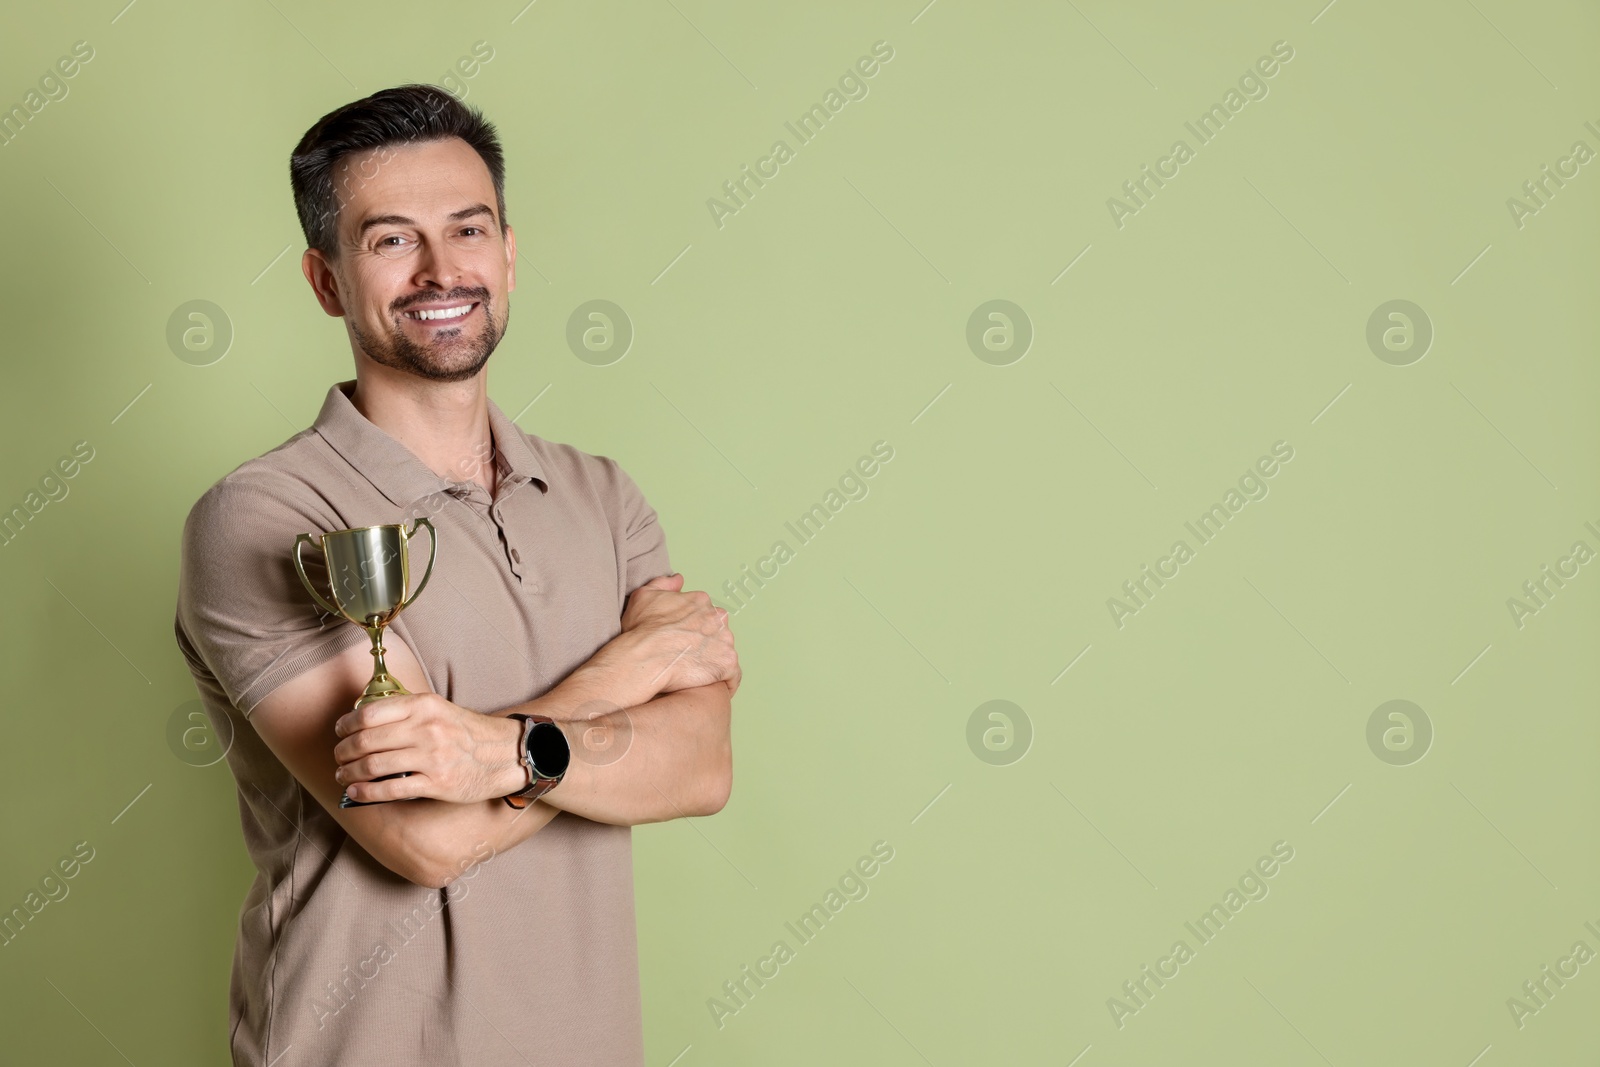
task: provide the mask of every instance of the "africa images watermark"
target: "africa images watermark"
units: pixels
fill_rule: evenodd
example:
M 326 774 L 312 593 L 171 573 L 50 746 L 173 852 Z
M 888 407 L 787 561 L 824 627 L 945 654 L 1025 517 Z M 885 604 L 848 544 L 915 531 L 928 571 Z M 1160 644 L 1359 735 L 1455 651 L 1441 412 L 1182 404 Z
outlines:
M 839 914 L 849 902 L 864 900 L 870 891 L 868 881 L 895 857 L 894 848 L 884 840 L 873 842 L 870 855 L 862 855 L 837 881 L 837 888 L 830 887 L 820 903 L 816 903 L 795 922 L 785 922 L 785 927 L 801 947 L 816 939 L 831 919 Z M 727 1001 L 710 996 L 705 1002 L 713 1020 L 720 1031 L 726 1024 L 726 1019 L 747 1007 L 755 994 L 780 973 L 781 967 L 796 958 L 796 948 L 790 946 L 786 939 L 776 940 L 767 955 L 758 959 L 754 965 L 742 964 L 738 978 L 723 982 L 722 991 Z
M 444 74 L 437 84 L 460 100 L 465 100 L 470 93 L 470 87 L 466 82 L 481 73 L 482 67 L 495 59 L 495 49 L 485 40 L 480 39 L 472 45 L 470 55 L 461 56 Z
M 96 854 L 92 845 L 86 841 L 79 841 L 74 845 L 72 854 L 63 856 L 39 879 L 37 891 L 29 889 L 20 905 L 14 906 L 8 912 L 0 913 L 0 947 L 7 947 L 51 903 L 63 901 L 70 892 L 69 880 L 77 876 L 83 867 L 93 860 Z
M 1179 175 L 1182 166 L 1195 158 L 1198 146 L 1209 144 L 1248 103 L 1265 99 L 1270 92 L 1268 83 L 1296 54 L 1287 41 L 1280 40 L 1273 43 L 1270 55 L 1263 55 L 1238 79 L 1238 88 L 1229 88 L 1220 103 L 1215 103 L 1193 122 L 1186 121 L 1184 125 L 1197 141 L 1196 148 L 1181 138 L 1173 143 L 1167 154 L 1156 160 L 1153 170 L 1150 164 L 1143 165 L 1139 176 L 1121 184 L 1128 201 L 1112 197 L 1105 201 L 1111 220 L 1118 230 L 1123 229 L 1125 218 L 1137 214 L 1168 181 Z
M 838 480 L 838 488 L 829 488 L 820 503 L 815 503 L 795 520 L 784 524 L 800 546 L 810 543 L 849 502 L 865 499 L 870 490 L 867 481 L 881 471 L 880 463 L 885 465 L 894 458 L 894 449 L 886 440 L 879 440 L 873 444 L 870 455 L 862 455 Z M 712 602 L 735 616 L 765 585 L 763 578 L 770 580 L 778 575 L 781 567 L 797 556 L 796 549 L 781 539 L 774 542 L 768 554 L 758 559 L 753 574 L 749 565 L 742 565 L 739 578 L 724 580 L 721 588 L 728 598 L 728 603 Z
M 1220 902 L 1215 903 L 1195 922 L 1186 921 L 1184 925 L 1202 947 L 1216 938 L 1231 919 L 1239 914 L 1248 903 L 1264 900 L 1270 892 L 1267 880 L 1273 878 L 1295 855 L 1294 848 L 1282 839 L 1273 844 L 1270 855 L 1261 856 L 1237 881 L 1237 888 L 1229 887 Z M 1172 944 L 1168 954 L 1157 959 L 1153 970 L 1149 964 L 1142 965 L 1139 976 L 1123 982 L 1122 991 L 1126 999 L 1113 996 L 1105 1001 L 1113 1023 L 1118 1030 L 1124 1028 L 1126 1017 L 1137 1014 L 1149 1005 L 1154 993 L 1179 974 L 1182 966 L 1191 962 L 1198 952 L 1180 937 Z
M 1527 201 L 1514 196 L 1507 199 L 1506 206 L 1516 230 L 1523 229 L 1528 218 L 1538 214 L 1565 184 L 1579 175 L 1581 167 L 1596 158 L 1596 151 L 1581 139 L 1572 143 L 1568 155 L 1557 158 L 1553 172 L 1549 163 L 1543 164 L 1540 176 L 1524 182 L 1520 188 Z M 1599 139 L 1600 130 L 1593 121 L 1585 121 L 1584 126 Z
M 1208 544 L 1220 533 L 1224 526 L 1250 502 L 1264 499 L 1269 493 L 1268 480 L 1294 457 L 1294 449 L 1287 441 L 1279 440 L 1274 445 L 1270 455 L 1263 455 L 1238 479 L 1238 488 L 1228 488 L 1221 502 L 1214 504 L 1193 521 L 1186 521 L 1184 525 L 1201 546 Z M 1195 558 L 1197 550 L 1181 538 L 1173 543 L 1168 554 L 1156 560 L 1153 572 L 1150 564 L 1144 565 L 1138 577 L 1124 581 L 1121 588 L 1128 601 L 1113 596 L 1107 599 L 1106 606 L 1117 629 L 1123 629 L 1127 618 L 1146 608 L 1158 590 L 1179 574 L 1182 566 Z
M 50 503 L 63 501 L 70 492 L 69 481 L 80 473 L 81 467 L 92 461 L 96 454 L 94 447 L 85 439 L 74 443 L 71 455 L 63 455 L 38 480 L 38 490 L 29 489 L 22 502 L 0 512 L 0 548 L 9 545 Z
M 1570 953 L 1555 960 L 1554 974 L 1549 964 L 1543 964 L 1538 979 L 1524 981 L 1522 988 L 1523 999 L 1515 996 L 1507 998 L 1506 1006 L 1518 1030 L 1525 1028 L 1527 1018 L 1535 1015 L 1545 1008 L 1558 992 L 1565 987 L 1566 981 L 1577 977 L 1582 967 L 1596 957 L 1596 952 L 1581 939 L 1573 943 Z M 1600 928 L 1592 921 L 1585 921 L 1584 926 L 1592 934 L 1600 939 Z
M 1516 629 L 1521 630 L 1525 627 L 1527 618 L 1534 616 L 1547 607 L 1558 591 L 1579 574 L 1581 566 L 1594 559 L 1597 553 L 1582 539 L 1574 542 L 1566 555 L 1556 559 L 1553 570 L 1550 564 L 1541 564 L 1539 576 L 1523 581 L 1521 590 L 1525 600 L 1515 596 L 1507 597 L 1506 604 Z M 1585 522 L 1585 527 L 1599 539 L 1600 533 L 1593 522 Z
M 38 89 L 28 89 L 21 102 L 0 111 L 0 147 L 9 146 L 50 103 L 64 101 L 71 91 L 68 81 L 80 73 L 82 67 L 94 59 L 96 54 L 92 45 L 86 40 L 79 40 L 72 45 L 71 55 L 62 55 L 38 80 Z
M 870 90 L 867 80 L 875 76 L 895 55 L 892 45 L 882 39 L 873 43 L 871 55 L 862 56 L 838 78 L 838 88 L 829 88 L 820 102 L 814 104 L 797 119 L 783 123 L 800 146 L 808 145 L 849 102 L 865 100 Z M 724 227 L 726 217 L 735 215 L 747 205 L 757 191 L 780 173 L 782 167 L 796 158 L 796 149 L 782 138 L 774 141 L 767 155 L 757 159 L 753 172 L 749 164 L 741 164 L 739 177 L 723 182 L 722 189 L 727 202 L 714 196 L 707 199 L 706 204 L 712 220 L 719 230 Z
M 473 848 L 474 859 L 463 858 L 456 863 L 461 873 L 446 892 L 431 891 L 408 912 L 395 919 L 387 919 L 382 926 L 384 933 L 375 940 L 371 953 L 352 966 L 346 963 L 339 979 L 327 981 L 324 995 L 311 998 L 309 1003 L 320 1030 L 326 1026 L 327 1022 L 355 1000 L 362 990 L 382 973 L 381 968 L 397 959 L 400 951 L 420 934 L 448 903 L 453 905 L 465 898 L 471 887 L 467 884 L 496 853 L 487 842 L 481 841 Z

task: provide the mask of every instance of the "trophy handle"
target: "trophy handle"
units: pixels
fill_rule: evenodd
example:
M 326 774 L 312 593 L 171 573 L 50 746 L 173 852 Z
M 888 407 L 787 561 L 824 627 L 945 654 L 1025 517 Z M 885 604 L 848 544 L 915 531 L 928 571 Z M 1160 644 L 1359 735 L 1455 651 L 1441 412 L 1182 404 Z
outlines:
M 410 540 L 415 537 L 419 528 L 426 526 L 430 534 L 430 553 L 426 569 L 422 579 L 395 611 L 396 615 L 413 602 L 427 584 L 433 570 L 438 546 L 436 529 L 427 517 L 418 517 L 411 530 L 405 533 L 408 549 Z
M 301 557 L 301 545 L 314 541 L 312 535 L 303 533 L 298 535 L 294 547 L 293 555 L 296 570 L 303 585 L 317 603 L 330 613 L 341 618 L 349 618 L 338 608 L 329 602 L 314 588 L 305 571 Z

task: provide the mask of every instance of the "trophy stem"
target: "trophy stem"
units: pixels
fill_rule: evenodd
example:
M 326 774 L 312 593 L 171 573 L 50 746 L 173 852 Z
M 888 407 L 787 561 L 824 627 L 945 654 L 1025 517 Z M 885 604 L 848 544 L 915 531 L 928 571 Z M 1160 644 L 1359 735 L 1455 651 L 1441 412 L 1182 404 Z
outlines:
M 377 616 L 371 616 L 367 621 L 365 628 L 372 642 L 371 653 L 374 659 L 374 672 L 365 689 L 355 706 L 359 708 L 372 700 L 392 695 L 408 695 L 409 692 L 402 683 L 388 672 L 384 657 L 383 634 L 384 626 L 375 622 Z

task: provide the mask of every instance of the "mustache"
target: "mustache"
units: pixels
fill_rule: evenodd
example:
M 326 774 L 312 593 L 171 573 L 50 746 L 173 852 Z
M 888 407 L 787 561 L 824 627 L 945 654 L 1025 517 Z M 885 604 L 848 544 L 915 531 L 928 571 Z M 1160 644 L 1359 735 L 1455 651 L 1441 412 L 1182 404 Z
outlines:
M 444 294 L 425 294 L 391 306 L 394 313 L 402 313 L 418 305 L 443 301 L 476 301 L 488 308 L 490 297 L 488 290 L 481 289 L 456 289 Z

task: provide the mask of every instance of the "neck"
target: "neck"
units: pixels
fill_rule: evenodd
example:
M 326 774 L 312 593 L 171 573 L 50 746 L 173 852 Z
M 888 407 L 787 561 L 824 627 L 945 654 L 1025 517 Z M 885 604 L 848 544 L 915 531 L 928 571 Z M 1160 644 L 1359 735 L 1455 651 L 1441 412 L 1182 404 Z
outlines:
M 451 481 L 478 481 L 492 497 L 495 487 L 493 442 L 487 407 L 486 372 L 464 381 L 445 383 L 431 382 L 377 365 L 357 368 L 356 384 L 349 395 L 352 405 L 367 419 L 401 443 L 436 474 Z

